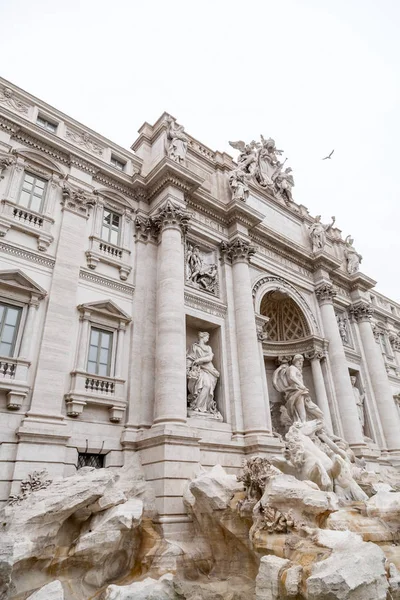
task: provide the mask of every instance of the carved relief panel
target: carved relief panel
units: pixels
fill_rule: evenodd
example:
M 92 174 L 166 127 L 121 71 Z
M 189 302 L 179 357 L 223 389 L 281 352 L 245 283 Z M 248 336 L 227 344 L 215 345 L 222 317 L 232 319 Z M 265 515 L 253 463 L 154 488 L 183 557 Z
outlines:
M 192 241 L 187 240 L 185 250 L 185 281 L 186 285 L 193 287 L 217 296 L 219 295 L 219 284 L 217 260 L 216 250 L 209 250 Z

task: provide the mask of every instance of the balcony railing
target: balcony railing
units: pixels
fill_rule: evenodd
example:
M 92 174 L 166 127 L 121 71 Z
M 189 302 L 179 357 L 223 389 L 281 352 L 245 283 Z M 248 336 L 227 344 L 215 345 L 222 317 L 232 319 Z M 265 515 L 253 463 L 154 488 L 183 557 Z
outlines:
M 10 228 L 17 229 L 37 238 L 38 249 L 42 251 L 46 251 L 48 247 L 53 240 L 51 233 L 51 229 L 54 221 L 51 217 L 41 214 L 19 205 L 7 199 L 2 199 L 0 205 L 0 236 L 5 236 Z
M 119 422 L 123 417 L 126 406 L 126 399 L 125 380 L 115 377 L 101 377 L 82 371 L 76 370 L 71 373 L 71 379 L 70 390 L 65 398 L 67 409 L 67 415 L 71 417 L 79 417 L 86 405 L 94 405 L 107 407 L 109 411 L 109 419 L 113 422 Z
M 90 241 L 89 250 L 86 251 L 87 264 L 90 269 L 96 269 L 97 265 L 101 262 L 114 266 L 119 270 L 120 280 L 126 280 L 131 270 L 130 260 L 130 250 L 103 240 L 96 236 L 91 236 Z
M 113 381 L 106 380 L 98 378 L 91 377 L 87 377 L 85 383 L 85 389 L 94 392 L 102 393 L 107 394 L 113 394 L 115 389 L 115 385 Z

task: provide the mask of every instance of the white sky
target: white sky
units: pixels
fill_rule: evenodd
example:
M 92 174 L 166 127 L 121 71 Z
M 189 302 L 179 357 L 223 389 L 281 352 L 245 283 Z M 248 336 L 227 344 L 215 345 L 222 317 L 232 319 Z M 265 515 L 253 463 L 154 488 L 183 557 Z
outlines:
M 351 232 L 356 249 L 363 255 L 362 272 L 378 280 L 377 290 L 400 302 L 400 283 L 398 279 L 400 208 L 400 178 L 398 174 L 400 119 L 400 4 L 399 0 L 152 0 L 0 0 L 0 75 L 123 146 L 130 147 L 142 122 L 154 122 L 165 109 L 178 119 L 186 131 L 211 148 L 236 154 L 228 145 L 228 140 L 259 138 L 259 133 L 275 138 L 278 148 L 284 149 L 295 178 L 294 200 L 307 206 L 312 216 L 321 213 L 326 224 L 334 214 L 344 237 Z M 335 147 L 332 161 L 320 160 Z

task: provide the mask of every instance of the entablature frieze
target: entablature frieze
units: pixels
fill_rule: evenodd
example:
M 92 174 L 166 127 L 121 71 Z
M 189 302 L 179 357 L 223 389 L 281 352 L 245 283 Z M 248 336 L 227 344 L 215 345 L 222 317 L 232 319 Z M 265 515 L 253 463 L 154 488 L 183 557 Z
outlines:
M 185 194 L 190 194 L 203 183 L 203 179 L 182 165 L 165 156 L 156 165 L 145 178 L 145 183 L 147 187 L 147 202 L 149 202 L 168 186 L 173 186 L 179 189 Z
M 220 300 L 207 294 L 199 292 L 201 291 L 190 290 L 186 289 L 184 293 L 185 302 L 185 306 L 222 318 L 224 318 L 227 311 L 227 305 Z

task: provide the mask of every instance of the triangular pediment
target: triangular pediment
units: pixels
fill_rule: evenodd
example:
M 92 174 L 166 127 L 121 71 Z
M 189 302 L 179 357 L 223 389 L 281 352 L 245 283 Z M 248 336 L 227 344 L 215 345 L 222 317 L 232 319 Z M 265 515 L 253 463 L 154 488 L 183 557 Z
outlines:
M 0 287 L 6 287 L 23 292 L 36 295 L 43 299 L 46 296 L 47 292 L 40 286 L 33 281 L 33 280 L 20 270 L 5 270 L 0 272 Z
M 89 303 L 86 303 L 78 306 L 78 310 L 82 311 L 86 310 L 100 314 L 127 322 L 131 321 L 131 317 L 116 304 L 111 300 L 106 300 Z

